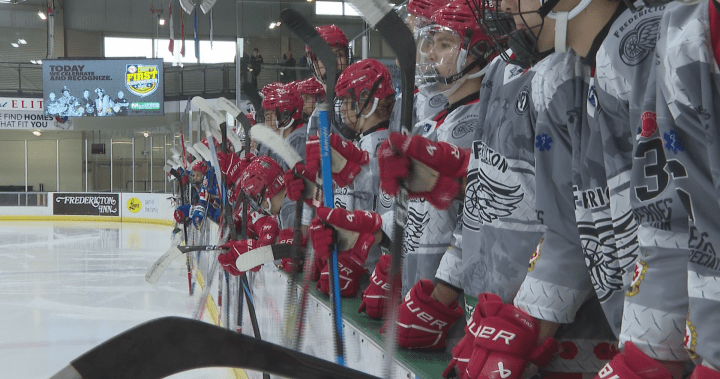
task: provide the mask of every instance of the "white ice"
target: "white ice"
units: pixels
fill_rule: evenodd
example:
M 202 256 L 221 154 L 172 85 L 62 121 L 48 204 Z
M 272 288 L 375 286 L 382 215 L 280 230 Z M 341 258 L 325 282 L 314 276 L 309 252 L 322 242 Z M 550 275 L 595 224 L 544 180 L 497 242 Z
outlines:
M 171 243 L 171 227 L 139 224 L 59 222 L 0 222 L 0 377 L 18 379 L 48 378 L 81 354 L 111 337 L 136 325 L 155 318 L 172 315 L 190 317 L 197 302 L 199 287 L 194 298 L 189 297 L 185 258 L 177 259 L 155 285 L 144 282 L 144 275 L 149 266 L 169 248 Z M 190 371 L 172 376 L 172 378 L 232 378 L 232 374 L 229 369 L 216 368 Z

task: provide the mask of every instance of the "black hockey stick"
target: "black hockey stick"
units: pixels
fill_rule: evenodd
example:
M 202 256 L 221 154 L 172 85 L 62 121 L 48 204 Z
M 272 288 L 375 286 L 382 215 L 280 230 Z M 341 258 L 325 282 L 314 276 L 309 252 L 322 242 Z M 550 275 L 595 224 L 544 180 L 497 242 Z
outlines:
M 141 324 L 110 339 L 77 358 L 49 379 L 93 379 L 97 378 L 132 379 L 158 379 L 188 370 L 212 367 L 232 367 L 264 372 L 288 378 L 319 379 L 378 379 L 374 376 L 344 367 L 322 359 L 285 348 L 200 321 L 177 317 L 164 317 Z
M 332 173 L 330 163 L 329 128 L 329 114 L 332 108 L 334 99 L 334 89 L 337 78 L 337 59 L 335 54 L 326 42 L 298 11 L 291 9 L 286 9 L 281 12 L 280 20 L 285 25 L 307 45 L 324 65 L 326 72 L 326 103 L 318 105 L 320 121 L 319 129 L 323 179 L 323 191 L 325 199 L 325 206 L 333 207 Z M 333 307 L 333 320 L 335 327 L 335 336 L 336 358 L 339 364 L 345 364 L 344 342 L 340 291 L 339 286 L 339 277 L 337 257 L 337 251 L 335 247 L 331 256 L 329 271 L 331 275 L 330 279 Z
M 414 95 L 413 97 L 416 50 L 414 37 L 407 26 L 393 10 L 386 0 L 350 0 L 369 24 L 374 25 L 395 53 L 401 69 L 402 77 L 401 125 L 404 134 L 410 133 L 411 127 Z M 385 363 L 384 377 L 388 378 L 392 377 L 394 367 L 393 362 L 397 346 L 396 339 L 397 304 L 401 298 L 401 284 L 400 277 L 402 262 L 402 246 L 405 226 L 407 221 L 408 198 L 406 189 L 401 188 L 395 202 L 394 209 L 394 221 L 391 254 L 392 258 L 389 278 L 391 285 L 386 321 L 390 327 L 386 329 L 385 353 L 388 358 Z

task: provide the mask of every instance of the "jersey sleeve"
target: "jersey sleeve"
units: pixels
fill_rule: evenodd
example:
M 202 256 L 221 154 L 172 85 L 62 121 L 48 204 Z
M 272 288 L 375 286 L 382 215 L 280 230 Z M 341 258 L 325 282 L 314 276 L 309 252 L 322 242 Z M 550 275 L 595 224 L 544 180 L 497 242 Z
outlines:
M 572 323 L 579 308 L 593 291 L 584 258 L 577 227 L 575 221 L 572 184 L 572 147 L 568 130 L 581 123 L 583 100 L 583 78 L 575 73 L 579 59 L 574 53 L 564 54 L 554 54 L 536 68 L 540 72 L 533 78 L 532 87 L 533 100 L 538 113 L 535 128 L 535 160 L 536 210 L 538 218 L 546 227 L 544 235 L 531 257 L 527 274 L 514 301 L 515 305 L 537 318 L 558 323 Z

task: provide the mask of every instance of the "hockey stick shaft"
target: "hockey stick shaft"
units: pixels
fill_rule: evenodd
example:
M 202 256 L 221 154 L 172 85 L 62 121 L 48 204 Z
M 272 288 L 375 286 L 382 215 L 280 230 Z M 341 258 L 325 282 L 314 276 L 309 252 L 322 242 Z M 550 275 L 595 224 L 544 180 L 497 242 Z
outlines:
M 374 25 L 396 54 L 402 75 L 402 85 L 401 122 L 403 133 L 408 134 L 412 127 L 413 91 L 416 51 L 414 37 L 403 21 L 385 0 L 351 0 L 369 24 Z M 402 262 L 402 246 L 405 226 L 407 221 L 408 198 L 406 189 L 401 188 L 395 202 L 394 209 L 394 221 L 391 251 L 392 260 L 389 278 L 391 285 L 389 297 L 389 305 L 398 304 L 401 297 L 401 283 L 400 279 Z M 387 310 L 386 321 L 390 326 L 386 332 L 385 346 L 384 348 L 386 356 L 384 375 L 387 378 L 392 378 L 394 367 L 393 361 L 397 347 L 396 334 L 397 308 L 391 305 Z
M 119 334 L 81 355 L 50 379 L 97 379 L 111 377 L 119 379 L 157 379 L 193 369 L 212 367 L 232 367 L 265 372 L 282 377 L 310 379 L 378 379 L 371 375 L 335 364 L 329 361 L 230 331 L 204 322 L 176 317 L 165 317 L 150 321 Z
M 298 11 L 291 9 L 286 9 L 281 12 L 280 18 L 283 23 L 304 42 L 308 45 L 313 52 L 323 64 L 326 70 L 326 103 L 320 105 L 319 120 L 321 151 L 321 169 L 323 173 L 323 186 L 326 206 L 333 207 L 332 194 L 332 187 L 329 142 L 329 112 L 334 100 L 334 89 L 337 78 L 337 64 L 336 55 L 325 41 Z M 339 281 L 339 274 L 337 262 L 337 251 L 334 247 L 330 264 L 332 298 L 333 304 L 333 319 L 335 335 L 336 361 L 341 364 L 345 365 L 344 342 Z M 323 151 L 324 146 L 327 150 Z

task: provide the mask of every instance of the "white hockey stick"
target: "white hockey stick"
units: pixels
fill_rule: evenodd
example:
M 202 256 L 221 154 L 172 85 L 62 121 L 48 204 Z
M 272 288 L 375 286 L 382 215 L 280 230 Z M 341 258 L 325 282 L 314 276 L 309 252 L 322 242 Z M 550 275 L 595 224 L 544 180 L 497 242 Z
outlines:
M 290 168 L 294 168 L 296 164 L 302 161 L 301 157 L 282 137 L 262 123 L 258 123 L 251 128 L 250 132 L 252 139 L 272 148 L 275 153 L 279 155 Z

